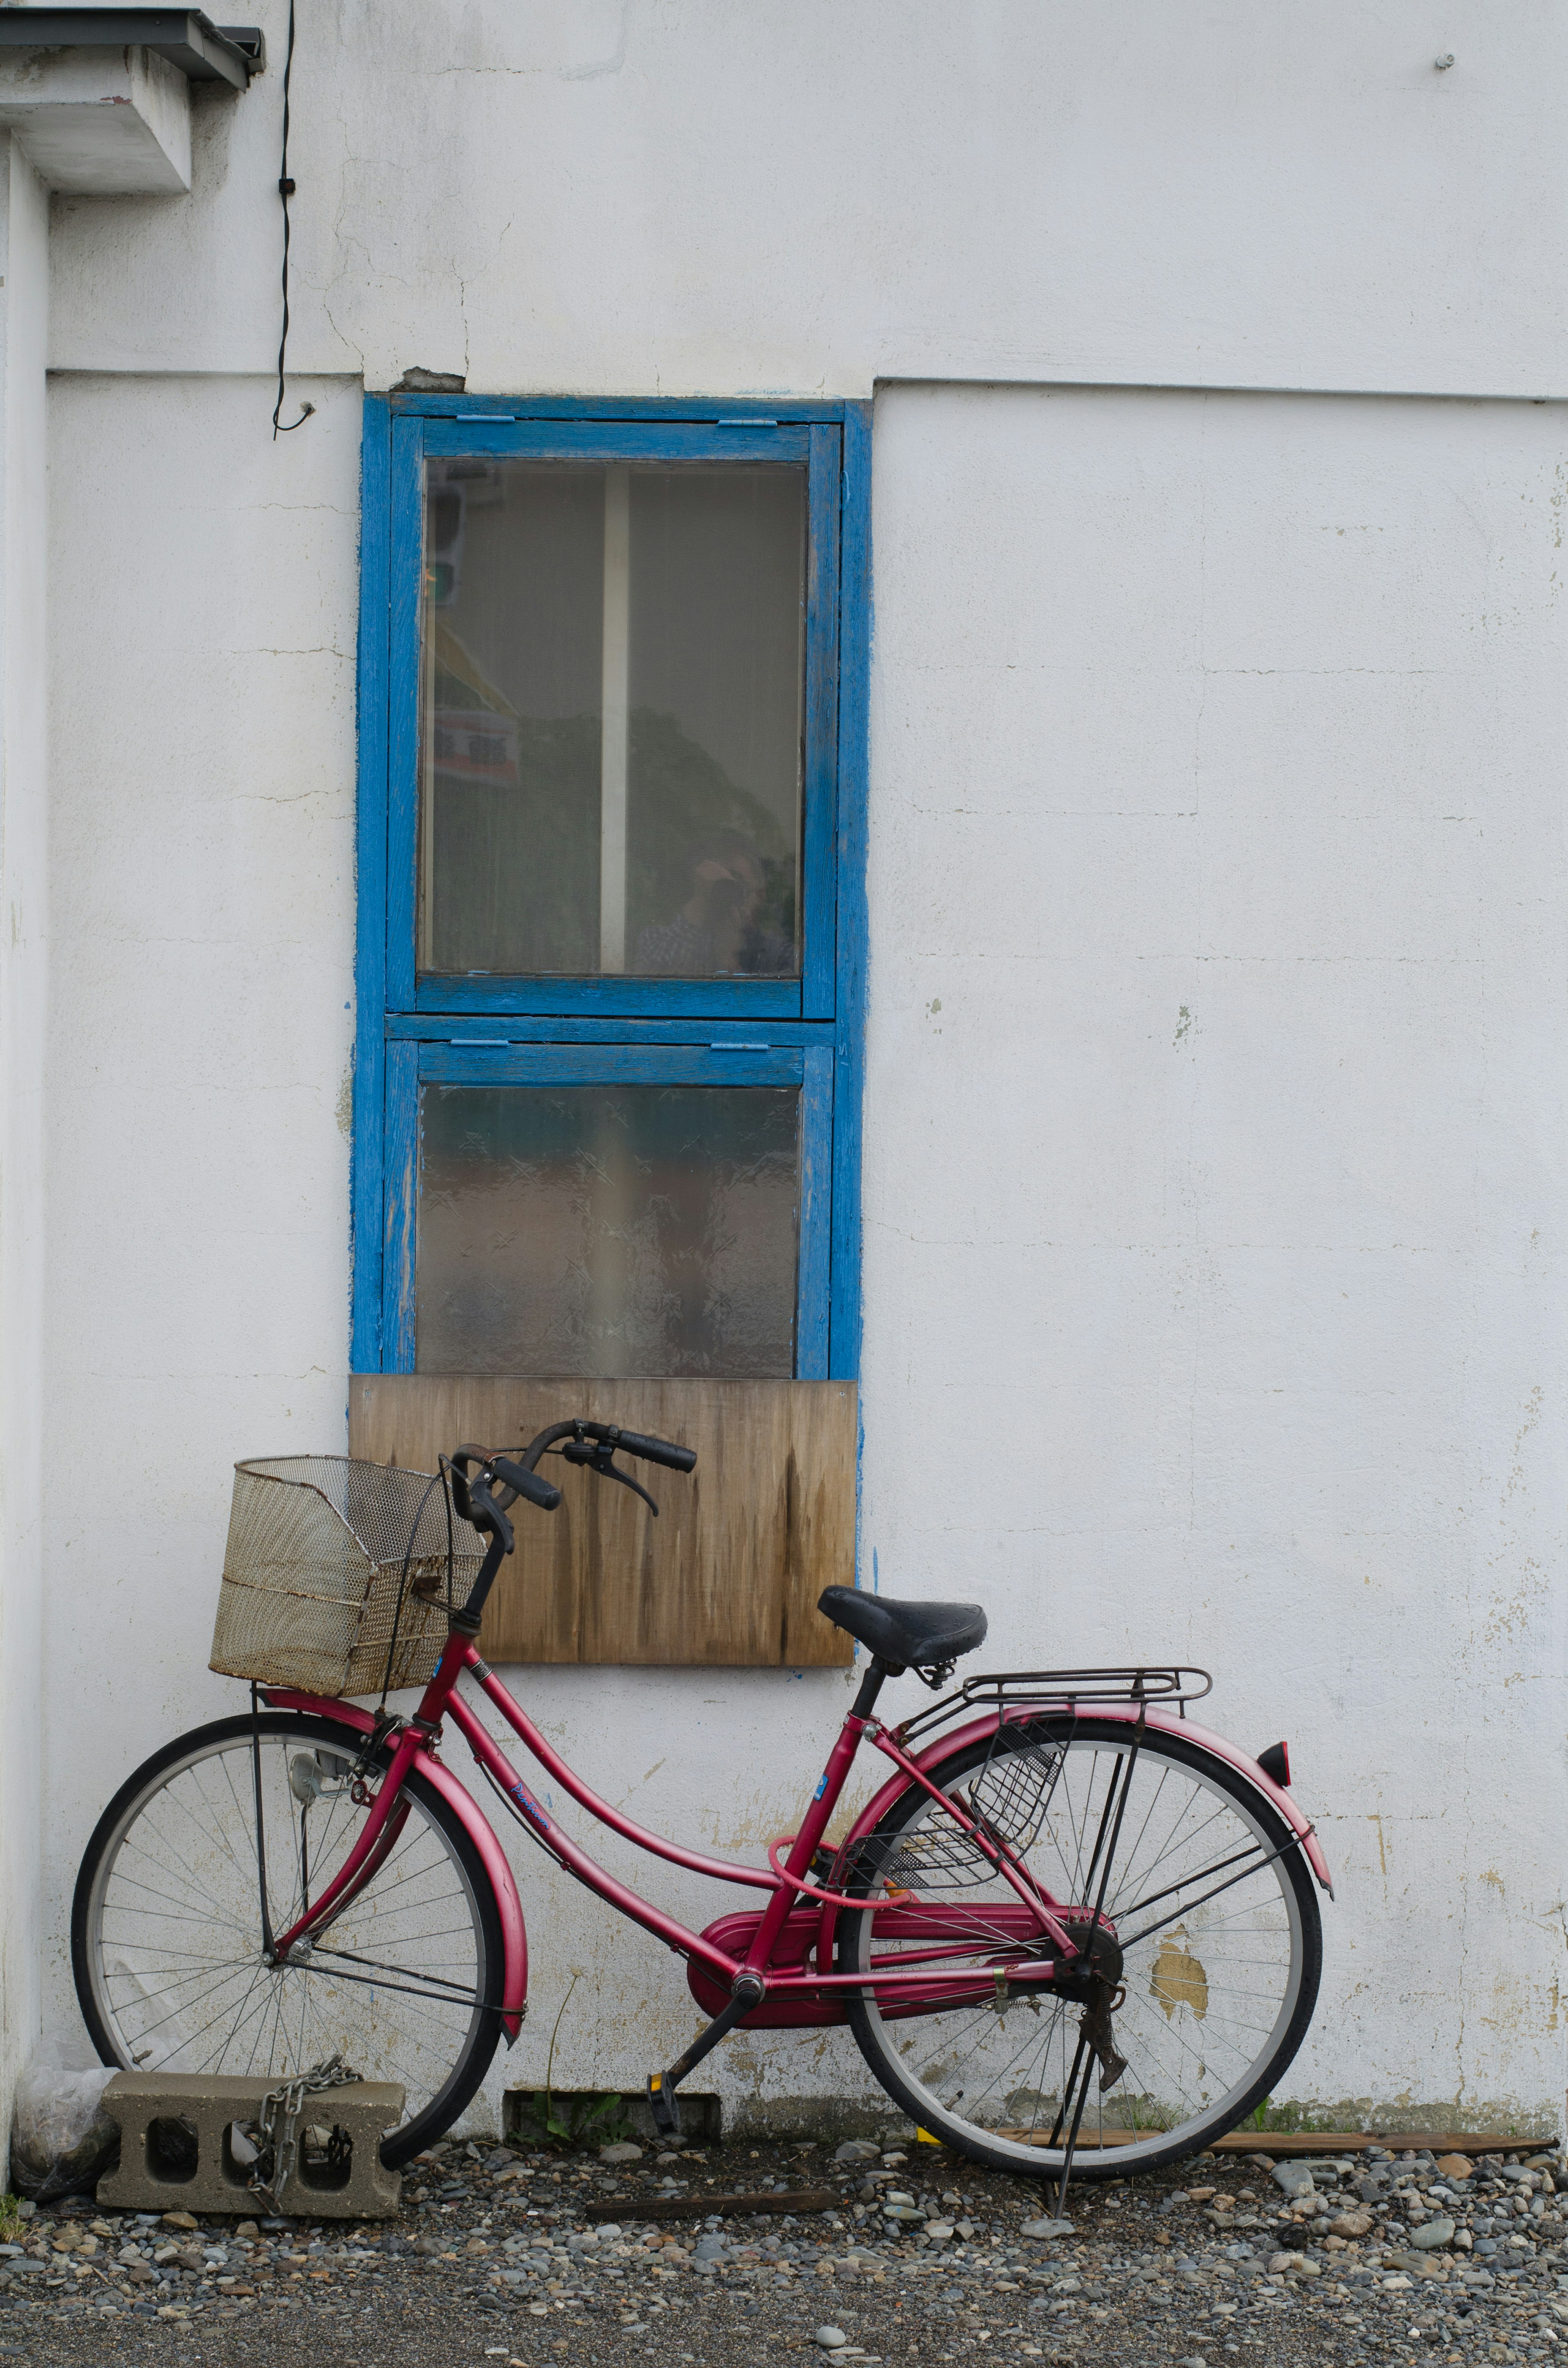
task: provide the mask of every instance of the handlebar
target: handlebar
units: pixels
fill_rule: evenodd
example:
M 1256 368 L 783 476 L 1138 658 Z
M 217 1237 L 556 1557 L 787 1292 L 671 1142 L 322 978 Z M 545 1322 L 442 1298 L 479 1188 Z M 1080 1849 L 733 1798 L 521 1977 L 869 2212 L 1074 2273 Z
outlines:
M 490 1459 L 490 1469 L 511 1493 L 506 1501 L 511 1502 L 520 1497 L 547 1511 L 555 1509 L 562 1501 L 559 1488 L 540 1478 L 531 1470 L 506 1456 L 496 1454 Z
M 573 1442 L 566 1452 L 573 1462 L 588 1463 L 604 1475 L 628 1480 L 612 1463 L 616 1451 L 683 1473 L 692 1472 L 697 1463 L 696 1452 L 683 1445 L 583 1418 L 553 1424 L 536 1437 L 518 1459 L 468 1444 L 458 1449 L 449 1460 L 453 1501 L 459 1514 L 483 1531 L 506 1532 L 506 1552 L 513 1550 L 509 1524 L 504 1520 L 506 1510 L 520 1498 L 545 1511 L 554 1511 L 562 1502 L 561 1490 L 539 1475 L 535 1467 L 543 1452 L 562 1440 Z
M 465 1443 L 445 1460 L 454 1508 L 460 1516 L 489 1537 L 490 1543 L 459 1622 L 469 1635 L 477 1635 L 484 1601 L 503 1559 L 514 1551 L 515 1536 L 506 1510 L 519 1498 L 550 1512 L 562 1503 L 561 1490 L 539 1475 L 535 1467 L 547 1449 L 564 1440 L 572 1442 L 563 1451 L 569 1461 L 587 1464 L 597 1475 L 620 1482 L 644 1499 L 656 1516 L 659 1508 L 645 1490 L 613 1461 L 616 1451 L 687 1474 L 695 1469 L 697 1453 L 683 1445 L 582 1418 L 554 1424 L 538 1435 L 517 1459 Z
M 545 1451 L 565 1440 L 579 1443 L 590 1440 L 612 1454 L 618 1449 L 634 1457 L 655 1463 L 686 1474 L 694 1469 L 698 1459 L 695 1452 L 686 1446 L 584 1418 L 555 1423 L 538 1434 L 524 1452 L 521 1461 L 531 1472 Z
M 506 1519 L 506 1510 L 521 1497 L 544 1510 L 554 1510 L 562 1501 L 560 1490 L 512 1459 L 465 1443 L 448 1460 L 453 1505 L 461 1519 L 502 1543 L 506 1554 L 513 1550 L 512 1526 Z M 479 1468 L 471 1475 L 471 1464 Z
M 619 1431 L 609 1429 L 608 1443 L 631 1455 L 684 1473 L 688 1473 L 695 1468 L 697 1458 L 695 1451 L 682 1445 L 622 1429 Z M 584 1425 L 585 1431 L 597 1436 L 597 1426 Z

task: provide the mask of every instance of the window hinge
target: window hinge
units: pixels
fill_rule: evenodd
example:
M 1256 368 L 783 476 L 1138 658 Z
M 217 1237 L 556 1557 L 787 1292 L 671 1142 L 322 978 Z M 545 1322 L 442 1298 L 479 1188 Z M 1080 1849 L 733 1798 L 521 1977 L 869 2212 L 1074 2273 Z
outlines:
M 454 1039 L 449 1040 L 450 1044 L 457 1047 L 499 1049 L 509 1049 L 511 1039 Z
M 769 1042 L 722 1040 L 710 1042 L 709 1049 L 715 1050 L 769 1050 L 773 1048 Z
M 777 418 L 740 416 L 721 416 L 713 423 L 720 427 L 748 428 L 777 428 L 780 424 Z
M 479 423 L 494 424 L 516 424 L 518 416 L 490 413 L 452 415 L 456 421 L 470 424 Z

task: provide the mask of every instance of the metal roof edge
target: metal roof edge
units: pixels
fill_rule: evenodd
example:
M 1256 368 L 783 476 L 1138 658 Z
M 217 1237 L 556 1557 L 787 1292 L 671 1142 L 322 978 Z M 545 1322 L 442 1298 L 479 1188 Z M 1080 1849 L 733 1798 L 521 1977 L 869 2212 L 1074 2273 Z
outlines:
M 0 46 L 47 49 L 133 46 L 152 50 L 185 74 L 188 81 L 220 81 L 244 91 L 252 75 L 265 69 L 265 38 L 259 27 L 218 27 L 199 9 L 180 7 L 51 6 L 0 5 Z

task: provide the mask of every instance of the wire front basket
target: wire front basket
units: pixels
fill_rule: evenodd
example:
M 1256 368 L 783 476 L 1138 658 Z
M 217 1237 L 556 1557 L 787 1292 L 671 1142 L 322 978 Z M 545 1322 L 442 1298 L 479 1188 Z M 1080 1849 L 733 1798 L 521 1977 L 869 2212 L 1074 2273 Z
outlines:
M 464 1600 L 484 1554 L 483 1538 L 449 1508 L 442 1481 L 428 1474 L 345 1457 L 293 1457 L 244 1462 L 236 1464 L 231 1518 L 210 1668 L 220 1674 L 331 1696 L 357 1696 L 427 1683 L 447 1640 L 449 1608 Z

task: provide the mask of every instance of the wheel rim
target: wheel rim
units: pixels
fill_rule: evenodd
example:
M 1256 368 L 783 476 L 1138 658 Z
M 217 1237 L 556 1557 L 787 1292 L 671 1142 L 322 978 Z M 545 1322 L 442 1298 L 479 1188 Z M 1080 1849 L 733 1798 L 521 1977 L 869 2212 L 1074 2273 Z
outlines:
M 449 1835 L 414 1786 L 405 1786 L 406 1821 L 384 1864 L 303 1964 L 268 1968 L 261 1956 L 251 1741 L 245 1734 L 196 1740 L 123 1805 L 99 1852 L 86 1913 L 86 1968 L 97 2016 L 113 2054 L 126 2069 L 286 2078 L 337 2055 L 364 2078 L 398 2082 L 406 2091 L 403 2127 L 433 2117 L 484 2025 L 488 1972 L 483 1915 L 470 1873 Z M 272 1930 L 284 1930 L 301 1913 L 307 1873 L 310 1897 L 318 1897 L 356 1841 L 367 1812 L 352 1800 L 347 1742 L 274 1721 L 261 1730 L 262 1801 Z
M 1306 1965 L 1305 1925 L 1298 1890 L 1266 1812 L 1206 1768 L 1146 1738 L 1128 1776 L 1128 1737 L 1080 1735 L 1070 1743 L 1036 1839 L 1021 1854 L 1032 1875 L 1059 1901 L 1093 1908 L 1115 1815 L 1112 1782 L 1129 1788 L 1102 1909 L 1125 1950 L 1114 2037 L 1129 2068 L 1108 2092 L 1092 2078 L 1079 2138 L 1085 2168 L 1131 2169 L 1153 2157 L 1184 2152 L 1233 2124 L 1259 2095 L 1259 2082 L 1292 2051 Z M 1062 2158 L 1062 2144 L 1051 2145 L 1079 2037 L 1082 2004 L 1021 1992 L 899 2020 L 864 1992 L 855 2009 L 858 2029 L 916 2119 L 1037 2170 Z M 975 1932 L 974 1964 L 995 1960 L 996 1925 L 986 1934 L 987 1909 L 1017 1901 L 1006 1883 L 994 1877 L 975 1888 L 928 1894 Z M 845 1936 L 846 1970 L 897 1962 L 918 1947 L 878 1937 L 875 1912 L 857 1916 Z M 948 1822 L 925 1794 L 895 1805 L 896 1831 L 906 1841 Z M 960 1789 L 985 1761 L 983 1745 L 935 1774 L 944 1791 Z

